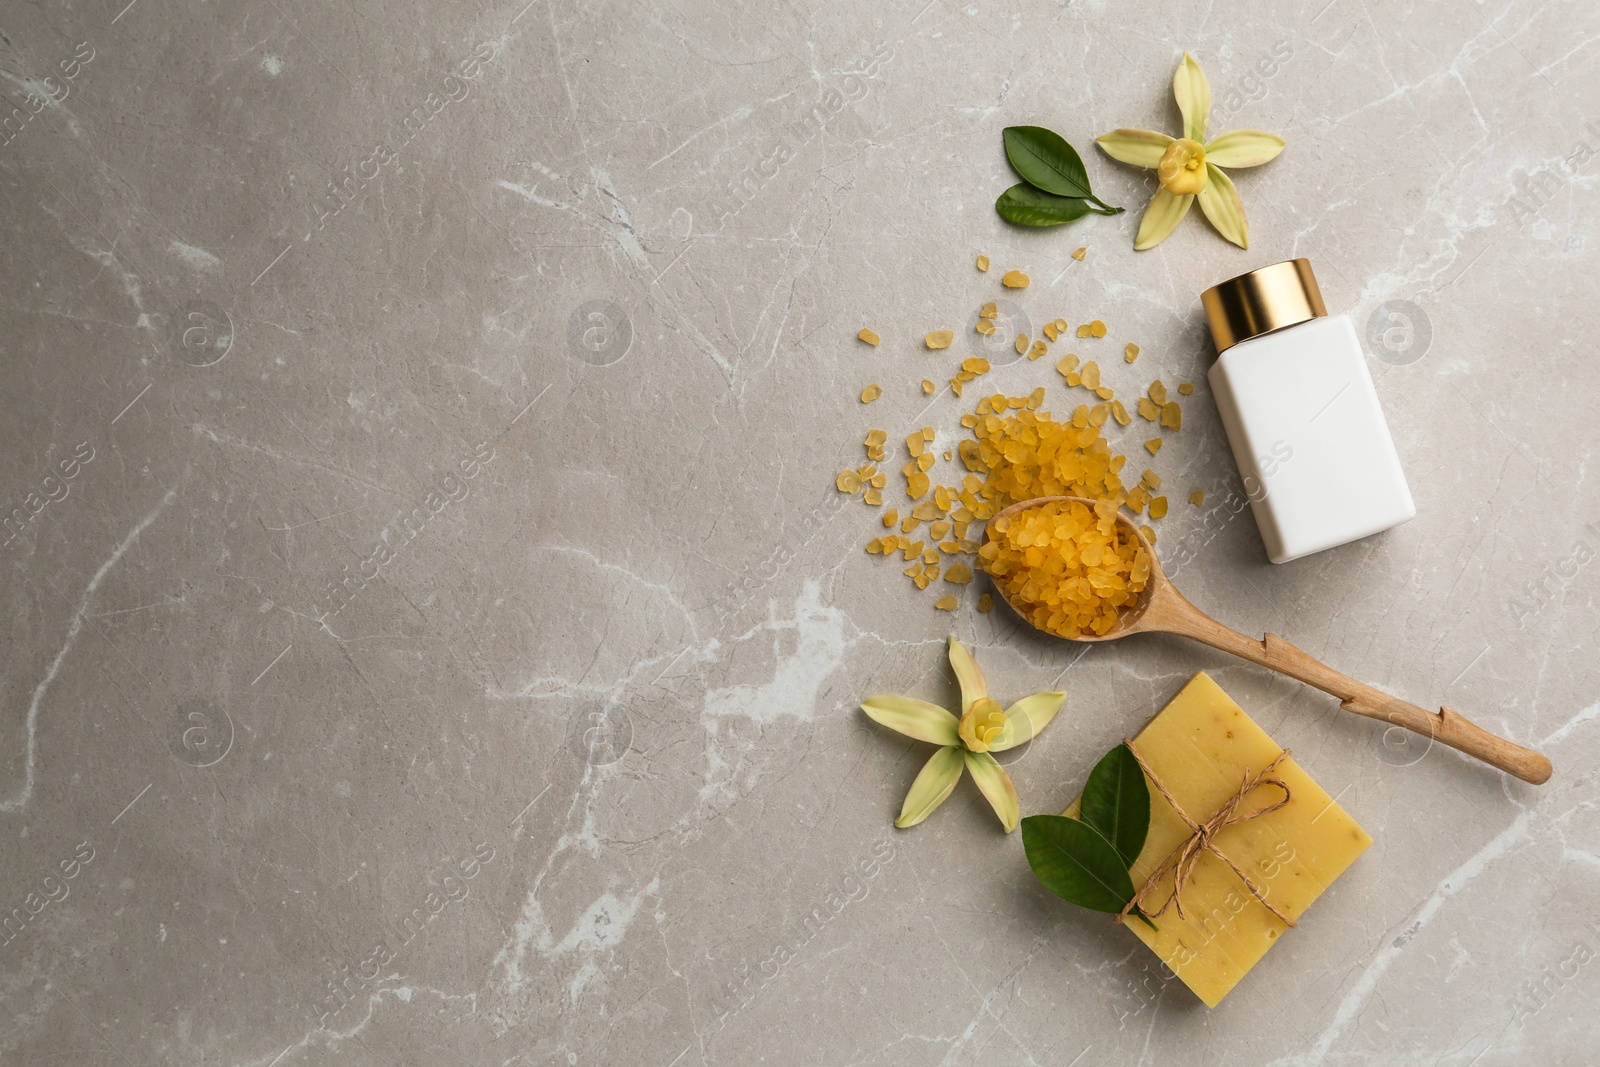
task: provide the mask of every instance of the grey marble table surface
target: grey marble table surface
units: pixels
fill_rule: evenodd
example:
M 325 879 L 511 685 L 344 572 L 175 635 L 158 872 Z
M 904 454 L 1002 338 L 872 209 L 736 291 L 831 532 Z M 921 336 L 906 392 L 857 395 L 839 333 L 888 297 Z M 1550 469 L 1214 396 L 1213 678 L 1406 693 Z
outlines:
M 1043 3 L 389 3 L 0 3 L 0 1065 L 1055 1065 L 1587 1065 L 1600 1062 L 1599 485 L 1591 477 L 1600 376 L 1600 7 L 1569 1 Z M 1174 502 L 1160 541 L 1189 597 L 1247 633 L 1275 632 L 1360 679 L 1426 707 L 1446 703 L 1555 762 L 1540 788 L 1351 716 L 1319 692 L 1174 638 L 1073 647 L 976 609 L 978 581 L 948 615 L 865 545 L 879 514 L 833 490 L 870 427 L 888 430 L 892 504 L 909 429 L 933 424 L 948 447 L 973 401 L 918 387 L 948 377 L 974 312 L 1013 267 L 1034 280 L 1009 298 L 1027 321 L 1099 319 L 1143 354 L 1105 364 L 1118 389 L 1194 380 L 1183 429 L 1150 461 L 1136 425 L 1112 442 L 1161 471 Z M 871 692 L 954 699 L 942 642 L 952 632 L 974 649 L 1001 694 L 1067 689 L 1062 716 L 1009 766 L 1027 813 L 1064 807 L 1096 758 L 1206 669 L 1370 831 L 1375 843 L 1216 1010 L 1208 1011 L 1123 929 L 1049 896 L 968 781 L 921 827 L 892 826 L 925 749 L 874 725 L 856 707 Z M 1267 562 L 1241 488 L 1204 375 L 1212 354 L 1197 298 L 1215 281 L 1294 255 L 1311 259 L 1330 307 L 1356 324 L 1420 512 L 1407 526 L 1280 567 Z M 1214 130 L 1254 126 L 1288 139 L 1280 159 L 1236 177 L 1252 226 L 1248 252 L 1224 243 L 1195 213 L 1157 250 L 1131 248 L 1154 178 L 1094 150 L 1093 136 L 1117 126 L 1174 129 L 1171 72 L 1186 49 L 1205 66 L 1215 94 Z M 999 133 L 1013 123 L 1049 126 L 1082 148 L 1097 192 L 1129 213 L 1036 232 L 1007 225 L 992 208 L 1012 176 Z M 1074 405 L 1051 361 L 997 364 L 982 386 Z M 964 331 L 950 353 L 928 353 L 919 339 L 941 325 Z

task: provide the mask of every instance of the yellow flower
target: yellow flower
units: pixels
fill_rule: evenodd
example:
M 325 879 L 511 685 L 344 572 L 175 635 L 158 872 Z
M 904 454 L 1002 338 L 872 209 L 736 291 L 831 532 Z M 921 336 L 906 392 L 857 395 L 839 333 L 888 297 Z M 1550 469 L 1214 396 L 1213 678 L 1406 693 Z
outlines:
M 910 737 L 941 746 L 921 769 L 906 797 L 896 825 L 902 829 L 920 823 L 949 796 L 967 769 L 1009 833 L 1016 828 L 1020 817 L 1020 802 L 1012 780 L 991 753 L 1015 748 L 1034 738 L 1055 716 L 1064 702 L 1065 692 L 1039 692 L 1022 699 L 1006 709 L 988 695 L 985 677 L 969 651 L 951 636 L 948 655 L 961 689 L 961 716 L 936 705 L 909 697 L 875 695 L 862 704 L 863 711 L 875 721 Z
M 989 751 L 992 745 L 1000 744 L 1008 721 L 998 701 L 987 696 L 974 701 L 958 722 L 958 735 L 968 750 L 981 753 Z
M 1276 157 L 1286 145 L 1282 137 L 1253 130 L 1236 130 L 1205 141 L 1211 104 L 1211 89 L 1201 66 L 1186 52 L 1173 78 L 1174 94 L 1183 119 L 1183 137 L 1175 138 L 1149 130 L 1119 128 L 1095 140 L 1115 160 L 1156 170 L 1161 186 L 1143 215 L 1134 248 L 1145 250 L 1159 244 L 1174 230 L 1197 198 L 1203 213 L 1221 235 L 1242 248 L 1248 248 L 1248 225 L 1238 192 L 1223 168 L 1258 167 Z

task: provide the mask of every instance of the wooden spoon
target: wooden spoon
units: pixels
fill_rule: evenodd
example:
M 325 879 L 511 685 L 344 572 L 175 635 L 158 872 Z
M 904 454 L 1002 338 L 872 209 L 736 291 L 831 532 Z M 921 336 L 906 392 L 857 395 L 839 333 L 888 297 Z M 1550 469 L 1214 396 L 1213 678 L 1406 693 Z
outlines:
M 1258 642 L 1215 621 L 1187 600 L 1166 576 L 1153 549 L 1136 525 L 1119 510 L 1116 521 L 1151 554 L 1151 576 L 1139 602 L 1123 613 L 1115 627 L 1104 635 L 1087 634 L 1073 640 L 1088 642 L 1109 641 L 1145 631 L 1181 635 L 1287 675 L 1339 698 L 1344 710 L 1400 726 L 1459 750 L 1532 784 L 1543 784 L 1553 774 L 1549 758 L 1485 731 L 1448 706 L 1435 714 L 1339 673 L 1273 633 Z M 1023 501 L 1001 510 L 986 526 L 985 542 L 996 520 L 1046 503 L 1074 501 L 1093 508 L 1095 500 L 1059 495 Z M 1002 591 L 1002 598 L 1030 626 L 1031 622 Z

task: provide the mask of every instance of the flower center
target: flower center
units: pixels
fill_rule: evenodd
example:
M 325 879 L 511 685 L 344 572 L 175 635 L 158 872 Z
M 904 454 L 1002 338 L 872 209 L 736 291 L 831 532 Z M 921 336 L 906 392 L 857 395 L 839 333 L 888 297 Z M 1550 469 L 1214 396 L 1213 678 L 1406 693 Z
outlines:
M 990 746 L 999 742 L 1006 728 L 1005 714 L 997 700 L 986 697 L 974 701 L 959 723 L 958 733 L 965 746 L 973 752 L 987 752 Z
M 1168 192 L 1178 196 L 1198 194 L 1206 185 L 1208 180 L 1206 168 L 1204 147 L 1193 139 L 1183 138 L 1173 141 L 1165 151 L 1157 167 L 1158 177 L 1161 185 Z

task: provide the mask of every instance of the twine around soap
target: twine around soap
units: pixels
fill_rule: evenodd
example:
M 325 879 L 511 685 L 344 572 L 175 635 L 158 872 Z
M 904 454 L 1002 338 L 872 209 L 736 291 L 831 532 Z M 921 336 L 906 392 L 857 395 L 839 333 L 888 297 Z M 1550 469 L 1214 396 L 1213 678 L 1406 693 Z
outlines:
M 1247 774 L 1238 792 L 1231 796 L 1204 822 L 1198 822 L 1186 812 L 1143 758 L 1132 740 L 1124 739 L 1125 744 L 1147 777 L 1192 832 L 1149 876 L 1121 910 L 1115 921 L 1121 924 L 1134 909 L 1139 908 L 1144 898 L 1167 873 L 1173 873 L 1173 892 L 1158 910 L 1142 913 L 1153 920 L 1175 905 L 1179 918 L 1185 918 L 1181 894 L 1202 853 L 1209 850 L 1222 859 L 1233 871 L 1256 899 L 1290 928 L 1298 924 L 1268 901 L 1265 894 L 1234 861 L 1215 845 L 1213 838 L 1225 828 L 1257 818 L 1282 808 L 1292 799 L 1291 788 L 1282 778 L 1268 777 L 1291 753 L 1285 748 L 1277 758 L 1253 776 Z M 1237 810 L 1246 795 L 1260 785 L 1278 786 L 1284 795 L 1275 803 L 1241 814 Z

